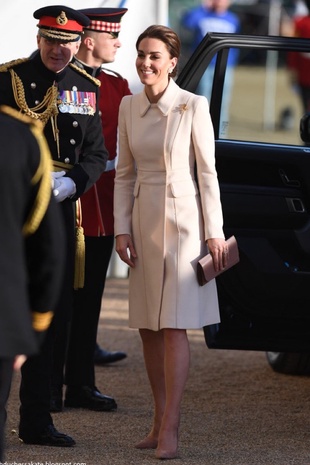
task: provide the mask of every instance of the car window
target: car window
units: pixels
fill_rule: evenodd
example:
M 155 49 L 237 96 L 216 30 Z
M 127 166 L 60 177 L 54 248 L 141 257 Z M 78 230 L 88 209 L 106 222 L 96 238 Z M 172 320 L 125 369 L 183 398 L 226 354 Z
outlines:
M 229 53 L 239 54 L 240 58 L 239 63 L 235 66 L 226 66 L 225 77 L 220 117 L 219 138 L 243 141 L 263 142 L 278 144 L 303 145 L 299 132 L 300 117 L 304 114 L 298 89 L 294 82 L 292 72 L 287 64 L 297 52 L 279 52 L 274 50 L 262 51 L 249 51 L 245 54 L 244 50 L 231 49 Z M 204 95 L 210 100 L 214 76 L 214 61 L 213 59 L 199 82 L 196 93 Z

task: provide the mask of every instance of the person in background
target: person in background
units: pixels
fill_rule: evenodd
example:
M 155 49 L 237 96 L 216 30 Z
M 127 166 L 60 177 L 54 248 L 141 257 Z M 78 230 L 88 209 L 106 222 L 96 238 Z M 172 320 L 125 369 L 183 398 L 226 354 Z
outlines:
M 63 365 L 65 356 L 73 306 L 73 289 L 83 285 L 83 237 L 80 225 L 80 211 L 78 198 L 96 182 L 105 168 L 108 154 L 104 144 L 98 105 L 100 82 L 70 63 L 79 48 L 83 28 L 89 24 L 89 20 L 85 15 L 65 6 L 56 5 L 40 8 L 32 14 L 38 21 L 38 32 L 37 36 L 38 52 L 27 58 L 9 62 L 0 67 L 0 104 L 8 104 L 44 124 L 44 132 L 53 161 L 52 179 L 54 196 L 59 205 L 65 227 L 66 253 L 64 277 L 53 321 L 48 331 L 39 354 L 29 358 L 23 366 L 20 393 L 20 413 L 19 436 L 24 443 L 52 446 L 69 447 L 76 445 L 73 438 L 56 430 L 50 412 L 52 367 L 56 360 Z
M 91 55 L 91 59 L 97 61 L 94 67 L 91 65 L 90 73 L 95 73 L 102 83 L 102 78 L 107 78 L 109 83 L 115 83 L 110 90 L 112 91 L 111 98 L 107 97 L 106 92 L 100 93 L 106 97 L 100 99 L 99 103 L 103 130 L 107 147 L 109 152 L 109 160 L 106 171 L 110 173 L 103 175 L 97 184 L 104 190 L 101 199 L 95 199 L 94 205 L 101 204 L 92 220 L 88 214 L 88 219 L 84 219 L 84 226 L 95 218 L 97 219 L 99 231 L 104 232 L 105 242 L 110 244 L 106 247 L 107 253 L 103 265 L 102 275 L 104 279 L 98 285 L 97 290 L 102 289 L 101 296 L 104 290 L 105 281 L 114 243 L 109 237 L 109 231 L 113 230 L 113 203 L 114 181 L 117 146 L 117 123 L 119 100 L 123 95 L 131 94 L 127 80 L 117 73 L 101 66 L 97 67 L 101 60 L 103 64 L 114 62 L 117 50 L 121 45 L 119 38 L 122 17 L 126 13 L 127 9 L 123 8 L 99 8 L 95 9 L 80 10 L 89 17 L 91 21 L 99 21 L 97 28 L 91 32 L 91 28 L 85 29 L 85 34 L 93 37 L 94 43 L 96 43 L 96 37 L 101 40 L 100 53 L 101 57 L 95 58 L 97 46 L 92 52 L 88 50 L 87 55 Z M 111 352 L 103 348 L 96 342 L 94 354 L 94 364 L 100 366 L 117 362 L 127 357 L 127 353 L 120 351 Z M 86 52 L 83 45 L 77 58 Z M 86 194 L 82 200 L 85 203 L 90 196 Z M 78 60 L 82 66 L 87 65 L 88 61 L 86 60 L 83 65 L 82 60 Z M 104 38 L 104 34 L 97 34 L 100 32 L 104 32 L 110 36 Z M 102 204 L 103 197 L 107 200 Z M 110 106 L 107 111 L 107 102 Z M 109 177 L 111 183 L 107 182 Z M 115 81 L 115 77 L 120 78 Z M 106 208 L 108 203 L 110 208 Z M 107 223 L 105 228 L 103 223 Z M 98 218 L 98 213 L 101 218 Z M 115 102 L 117 106 L 115 109 Z
M 190 353 L 187 330 L 197 328 L 216 323 L 220 321 L 216 285 L 214 280 L 202 287 L 197 282 L 196 269 L 198 260 L 209 250 L 212 255 L 215 269 L 222 270 L 227 264 L 227 248 L 222 227 L 223 221 L 219 187 L 215 165 L 213 129 L 207 99 L 179 88 L 173 79 L 177 72 L 177 66 L 180 53 L 180 40 L 174 31 L 162 25 L 152 25 L 138 37 L 136 44 L 137 53 L 136 68 L 144 89 L 141 93 L 122 98 L 119 115 L 119 159 L 116 171 L 114 205 L 116 248 L 120 258 L 130 266 L 129 283 L 129 325 L 133 328 L 138 328 L 141 336 L 146 369 L 154 399 L 154 418 L 149 434 L 135 446 L 139 449 L 156 449 L 155 456 L 159 459 L 172 459 L 178 456 L 178 437 L 181 403 L 189 371 Z M 200 196 L 195 178 L 195 164 L 197 168 Z
M 202 0 L 201 5 L 188 10 L 183 15 L 181 21 L 181 25 L 193 32 L 193 40 L 192 47 L 194 51 L 208 32 L 212 32 L 235 33 L 240 31 L 240 22 L 238 16 L 229 11 L 231 0 Z
M 0 267 L 1 281 L 0 296 L 1 300 L 0 311 L 0 462 L 4 464 L 4 439 L 6 415 L 6 405 L 9 394 L 13 371 L 20 368 L 28 356 L 32 356 L 39 351 L 40 342 L 51 322 L 63 275 L 64 263 L 64 233 L 59 208 L 51 195 L 50 171 L 52 166 L 49 150 L 43 135 L 41 125 L 10 107 L 1 106 L 0 111 L 0 180 L 2 192 L 0 199 L 1 220 L 0 231 L 1 263 Z
M 193 33 L 193 49 L 194 51 L 208 32 L 229 33 L 240 33 L 240 22 L 238 16 L 229 10 L 231 0 L 202 0 L 201 5 L 185 12 L 181 20 L 181 25 Z M 225 77 L 225 82 L 223 94 L 221 117 L 222 123 L 226 124 L 229 119 L 229 110 L 231 90 L 233 83 L 233 70 L 238 60 L 238 49 L 231 49 L 229 53 Z M 209 99 L 211 95 L 215 62 L 214 58 L 208 68 L 202 77 L 198 87 L 197 92 L 205 96 Z
M 103 68 L 102 65 L 114 62 L 117 51 L 121 44 L 119 37 L 122 17 L 128 10 L 124 8 L 96 8 L 81 10 L 92 22 L 97 21 L 96 27 L 92 26 L 85 29 L 85 37 L 91 37 L 93 41 L 93 46 L 90 51 L 84 40 L 77 56 L 77 64 L 85 67 L 91 74 L 95 74 L 102 84 L 99 103 L 103 132 L 109 155 L 106 171 L 94 187 L 92 193 L 86 193 L 82 199 L 82 203 L 88 207 L 88 202 L 96 190 L 102 192 L 99 199 L 95 194 L 95 199 L 92 203 L 93 208 L 96 207 L 96 213 L 93 217 L 91 208 L 86 208 L 83 225 L 85 230 L 86 242 L 101 243 L 105 242 L 105 254 L 101 257 L 100 264 L 96 259 L 98 255 L 93 256 L 94 262 L 101 267 L 93 270 L 96 276 L 95 281 L 95 286 L 99 293 L 94 295 L 103 294 L 107 272 L 114 244 L 113 225 L 113 204 L 114 182 L 117 147 L 117 128 L 118 110 L 121 98 L 125 95 L 131 94 L 127 80 L 117 73 L 107 68 Z M 99 366 L 117 362 L 127 357 L 127 353 L 120 351 L 111 352 L 102 348 L 96 341 L 94 353 L 94 363 Z M 95 220 L 96 230 L 95 234 L 101 234 L 101 239 L 89 239 L 94 237 L 94 221 Z M 87 224 L 92 228 L 89 235 Z M 98 298 L 94 306 L 98 308 Z M 98 320 L 95 326 L 98 327 Z M 105 91 L 102 89 L 110 89 Z
M 128 9 L 110 8 L 100 8 L 79 10 L 90 19 L 90 24 L 84 29 L 84 33 L 79 50 L 73 62 L 101 82 L 99 104 L 102 128 L 109 157 L 105 171 L 91 189 L 81 197 L 82 221 L 85 237 L 85 282 L 83 288 L 75 291 L 73 317 L 71 327 L 65 371 L 65 382 L 67 386 L 65 400 L 65 407 L 84 408 L 100 411 L 116 410 L 117 405 L 115 401 L 99 392 L 95 385 L 94 355 L 98 324 L 106 276 L 114 242 L 113 213 L 113 199 L 115 168 L 117 145 L 117 132 L 118 110 L 120 102 L 124 95 L 131 94 L 126 80 L 112 71 L 102 68 L 103 64 L 113 62 L 118 49 L 121 45 L 119 34 L 121 27 L 121 19 Z M 52 411 L 62 411 L 62 386 L 56 386 L 53 390 L 54 394 Z M 126 354 L 122 352 L 104 352 L 105 361 L 114 362 L 125 358 Z
M 288 64 L 291 75 L 291 81 L 293 85 L 297 89 L 302 105 L 303 112 L 306 113 L 310 111 L 310 78 L 309 73 L 310 59 L 309 54 L 296 52 L 288 52 Z M 304 0 L 304 5 L 307 10 L 307 14 L 294 16 L 292 27 L 291 35 L 297 37 L 310 39 L 310 0 Z

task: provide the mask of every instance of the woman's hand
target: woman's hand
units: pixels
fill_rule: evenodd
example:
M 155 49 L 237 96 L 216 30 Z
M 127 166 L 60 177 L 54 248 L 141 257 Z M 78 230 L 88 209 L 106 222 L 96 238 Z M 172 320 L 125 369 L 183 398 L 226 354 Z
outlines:
M 207 240 L 207 243 L 209 251 L 212 257 L 215 271 L 220 271 L 224 270 L 227 264 L 228 256 L 228 247 L 226 243 L 225 239 L 219 238 L 212 238 Z
M 136 267 L 135 266 L 135 258 L 138 258 L 137 257 L 133 244 L 131 237 L 129 234 L 121 234 L 117 236 L 116 237 L 116 251 L 118 254 L 121 260 L 127 264 L 132 268 Z M 129 250 L 129 255 L 128 253 Z

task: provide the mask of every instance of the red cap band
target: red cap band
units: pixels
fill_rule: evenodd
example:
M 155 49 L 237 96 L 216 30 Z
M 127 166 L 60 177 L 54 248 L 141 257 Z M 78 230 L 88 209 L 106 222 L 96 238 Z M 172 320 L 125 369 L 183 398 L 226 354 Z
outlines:
M 48 16 L 44 16 L 39 19 L 38 27 L 50 27 L 61 30 L 66 31 L 82 32 L 83 30 L 83 26 L 76 21 L 75 20 L 71 20 L 66 18 L 66 21 L 62 24 L 58 16 L 57 18 Z

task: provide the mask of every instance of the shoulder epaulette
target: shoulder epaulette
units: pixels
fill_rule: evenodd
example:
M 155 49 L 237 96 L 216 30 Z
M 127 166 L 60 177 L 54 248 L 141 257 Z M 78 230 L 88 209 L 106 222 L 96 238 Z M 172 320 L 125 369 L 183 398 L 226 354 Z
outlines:
M 96 78 L 93 77 L 89 74 L 83 69 L 76 65 L 72 63 L 69 64 L 70 67 L 86 77 L 86 78 L 92 82 L 97 86 L 99 87 L 101 86 L 101 82 Z
M 24 123 L 29 125 L 29 128 L 36 140 L 40 151 L 40 161 L 38 167 L 31 180 L 32 185 L 39 185 L 37 194 L 31 210 L 24 224 L 22 231 L 25 236 L 32 234 L 37 230 L 47 210 L 51 195 L 51 188 L 50 173 L 52 170 L 52 163 L 51 156 L 48 145 L 43 133 L 43 125 L 39 120 L 35 120 L 27 115 L 21 113 L 15 109 L 5 105 L 0 105 L 0 112 L 4 113 Z
M 29 58 L 19 58 L 21 59 L 16 59 L 0 65 L 0 72 L 5 72 L 11 68 L 15 66 L 20 64 L 29 60 Z
M 106 73 L 109 74 L 110 74 L 123 80 L 125 80 L 125 79 L 122 75 L 115 71 L 108 68 L 102 67 L 101 65 L 101 70 Z

